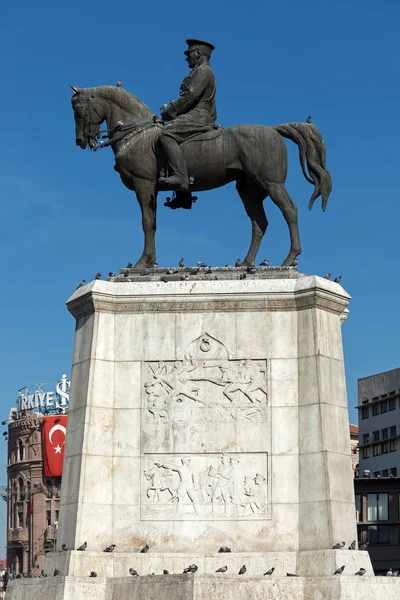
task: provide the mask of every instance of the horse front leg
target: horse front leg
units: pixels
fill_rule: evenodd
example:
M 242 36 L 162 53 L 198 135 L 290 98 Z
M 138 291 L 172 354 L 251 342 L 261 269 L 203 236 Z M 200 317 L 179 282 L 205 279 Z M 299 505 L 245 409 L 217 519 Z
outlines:
M 156 261 L 155 237 L 156 227 L 156 208 L 157 194 L 155 184 L 145 180 L 135 181 L 135 190 L 142 214 L 142 224 L 144 235 L 144 247 L 142 255 L 133 268 L 140 269 L 152 267 Z

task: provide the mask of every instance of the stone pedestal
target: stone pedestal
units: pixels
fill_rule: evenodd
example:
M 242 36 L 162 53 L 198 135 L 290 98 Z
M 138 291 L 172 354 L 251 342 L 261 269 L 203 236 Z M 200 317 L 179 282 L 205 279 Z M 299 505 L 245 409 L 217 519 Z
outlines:
M 58 542 L 74 549 L 86 540 L 90 550 L 98 551 L 113 542 L 119 552 L 136 550 L 148 542 L 153 552 L 215 552 L 223 543 L 239 551 L 289 551 L 327 549 L 343 538 L 349 543 L 356 538 L 356 529 L 341 332 L 349 297 L 340 286 L 318 277 L 300 276 L 292 270 L 276 269 L 263 279 L 203 281 L 147 281 L 117 282 L 95 281 L 76 291 L 67 304 L 77 321 Z
M 315 276 L 300 275 L 292 268 L 265 268 L 241 281 L 237 271 L 218 270 L 218 280 L 209 279 L 163 282 L 155 277 L 127 277 L 125 281 L 95 281 L 75 291 L 67 306 L 77 320 L 57 548 L 64 543 L 73 550 L 87 540 L 87 552 L 68 551 L 48 556 L 45 568 L 51 574 L 57 568 L 63 578 L 51 582 L 13 582 L 13 599 L 24 600 L 24 589 L 47 600 L 58 598 L 120 600 L 127 598 L 233 598 L 370 598 L 366 579 L 373 583 L 375 598 L 379 596 L 367 552 L 330 551 L 334 543 L 345 539 L 347 547 L 357 537 L 341 329 L 350 296 L 337 284 Z M 350 575 L 361 567 L 368 569 L 365 578 L 332 576 L 335 569 L 343 564 Z M 200 567 L 195 576 L 178 574 L 193 561 Z M 232 546 L 231 554 L 217 554 L 220 545 Z M 140 579 L 127 578 L 130 566 L 138 570 Z M 271 566 L 277 568 L 272 579 L 261 575 Z M 225 564 L 229 568 L 225 577 L 213 572 Z M 236 575 L 242 563 L 248 566 L 247 576 Z M 112 542 L 116 547 L 112 555 L 101 551 Z M 385 593 L 389 599 L 397 586 L 391 582 Z M 148 554 L 137 553 L 146 543 L 151 547 Z M 99 575 L 93 582 L 87 578 L 92 569 Z M 301 577 L 286 578 L 286 572 L 295 572 Z M 171 575 L 157 576 L 166 568 Z

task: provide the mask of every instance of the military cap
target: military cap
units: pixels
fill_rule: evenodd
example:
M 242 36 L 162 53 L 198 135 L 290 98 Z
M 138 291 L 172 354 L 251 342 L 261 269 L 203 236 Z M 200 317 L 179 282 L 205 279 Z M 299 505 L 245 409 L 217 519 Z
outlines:
M 187 39 L 186 42 L 187 43 L 189 47 L 188 48 L 183 54 L 187 55 L 193 50 L 200 50 L 209 54 L 215 49 L 215 46 L 208 42 L 194 39 Z

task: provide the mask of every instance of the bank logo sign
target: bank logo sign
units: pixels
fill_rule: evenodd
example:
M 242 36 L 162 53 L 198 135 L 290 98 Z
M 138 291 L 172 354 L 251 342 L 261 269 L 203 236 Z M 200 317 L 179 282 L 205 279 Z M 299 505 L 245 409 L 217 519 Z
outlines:
M 28 386 L 20 389 L 18 393 L 17 407 L 18 416 L 25 411 L 35 411 L 47 413 L 59 412 L 64 413 L 68 411 L 70 383 L 66 374 L 63 374 L 59 382 L 53 383 L 37 384 L 33 386 Z

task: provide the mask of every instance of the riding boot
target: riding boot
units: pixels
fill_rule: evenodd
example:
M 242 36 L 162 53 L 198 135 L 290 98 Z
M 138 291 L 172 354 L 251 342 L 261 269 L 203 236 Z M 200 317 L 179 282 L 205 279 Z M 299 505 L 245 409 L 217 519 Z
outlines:
M 168 189 L 172 190 L 187 191 L 189 187 L 189 181 L 185 161 L 181 150 L 177 142 L 172 138 L 168 136 L 162 135 L 159 141 L 161 148 L 165 155 L 169 165 L 174 173 L 168 177 L 160 177 L 157 181 Z

